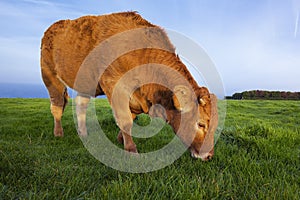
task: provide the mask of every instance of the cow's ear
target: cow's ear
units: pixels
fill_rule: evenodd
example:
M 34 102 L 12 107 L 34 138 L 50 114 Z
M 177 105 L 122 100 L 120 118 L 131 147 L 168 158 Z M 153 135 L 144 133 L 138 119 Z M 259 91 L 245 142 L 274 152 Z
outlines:
M 192 108 L 192 91 L 187 87 L 183 85 L 178 85 L 177 87 L 176 85 L 173 91 L 174 95 L 173 96 L 174 107 L 178 110 L 182 112 L 189 112 Z

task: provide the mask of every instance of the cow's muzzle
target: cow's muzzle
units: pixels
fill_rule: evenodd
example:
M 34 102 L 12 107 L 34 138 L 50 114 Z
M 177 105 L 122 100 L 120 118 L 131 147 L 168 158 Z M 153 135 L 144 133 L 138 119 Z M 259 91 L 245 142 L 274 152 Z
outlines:
M 211 160 L 214 154 L 214 147 L 211 151 L 207 152 L 202 152 L 200 153 L 193 149 L 190 149 L 191 153 L 191 156 L 194 158 L 201 158 L 202 161 L 207 161 Z

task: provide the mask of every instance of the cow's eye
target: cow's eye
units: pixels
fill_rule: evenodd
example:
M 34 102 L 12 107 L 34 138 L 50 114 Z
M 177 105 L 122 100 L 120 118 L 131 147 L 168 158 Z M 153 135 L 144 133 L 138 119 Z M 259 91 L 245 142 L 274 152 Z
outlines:
M 205 128 L 205 124 L 201 122 L 199 122 L 197 123 L 198 127 L 199 128 Z

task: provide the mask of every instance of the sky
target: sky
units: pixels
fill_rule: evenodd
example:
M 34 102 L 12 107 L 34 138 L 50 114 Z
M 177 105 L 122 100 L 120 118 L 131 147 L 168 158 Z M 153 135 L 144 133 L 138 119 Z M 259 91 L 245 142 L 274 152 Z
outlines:
M 149 21 L 164 28 L 176 31 L 191 39 L 203 48 L 215 65 L 217 71 L 221 77 L 226 95 L 247 90 L 269 90 L 300 91 L 300 29 L 299 25 L 300 5 L 300 0 L 173 0 L 67 0 L 63 1 L 37 0 L 0 0 L 0 83 L 19 83 L 42 84 L 39 62 L 40 58 L 40 42 L 45 30 L 52 24 L 61 19 L 74 19 L 84 15 L 99 15 L 123 11 L 138 11 L 141 16 Z

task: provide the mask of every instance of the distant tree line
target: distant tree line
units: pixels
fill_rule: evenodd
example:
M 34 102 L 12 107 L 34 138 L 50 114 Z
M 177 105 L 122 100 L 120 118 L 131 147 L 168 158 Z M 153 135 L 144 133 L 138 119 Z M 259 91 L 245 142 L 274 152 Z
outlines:
M 227 96 L 226 99 L 234 99 L 239 100 L 243 99 L 256 100 L 262 99 L 263 100 L 300 100 L 300 92 L 294 92 L 276 91 L 267 91 L 257 90 L 253 90 L 251 91 L 246 91 L 239 93 L 235 93 L 231 96 Z

